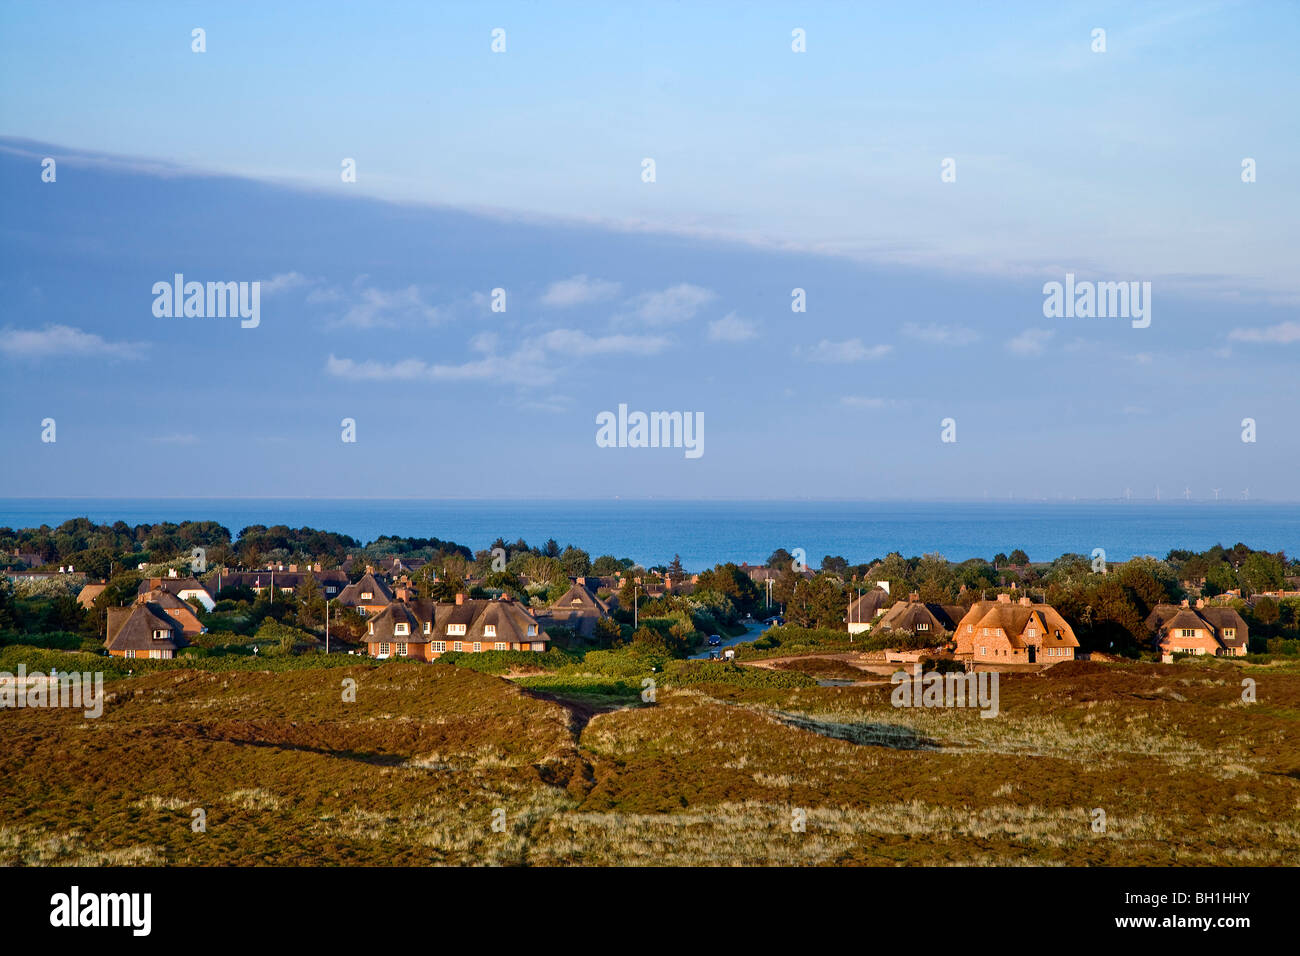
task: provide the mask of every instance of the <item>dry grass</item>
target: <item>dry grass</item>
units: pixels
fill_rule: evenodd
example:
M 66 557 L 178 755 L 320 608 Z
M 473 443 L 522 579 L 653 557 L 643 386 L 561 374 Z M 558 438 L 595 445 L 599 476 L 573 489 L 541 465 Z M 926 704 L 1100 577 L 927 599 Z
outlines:
M 1066 665 L 1001 681 L 1001 715 L 989 721 L 975 711 L 892 708 L 887 687 L 745 687 L 707 684 L 659 691 L 659 704 L 600 712 L 547 699 L 506 680 L 449 666 L 391 666 L 279 672 L 160 672 L 116 682 L 101 720 L 57 710 L 0 711 L 0 865 L 262 864 L 563 865 L 573 864 L 1278 865 L 1300 859 L 1300 672 L 1199 662 L 1194 666 Z M 1258 680 L 1259 704 L 1240 703 L 1241 674 Z M 340 681 L 358 680 L 356 703 L 342 702 Z M 195 808 L 206 813 L 207 833 L 190 829 Z M 1105 830 L 1093 829 L 1094 810 L 1105 811 Z

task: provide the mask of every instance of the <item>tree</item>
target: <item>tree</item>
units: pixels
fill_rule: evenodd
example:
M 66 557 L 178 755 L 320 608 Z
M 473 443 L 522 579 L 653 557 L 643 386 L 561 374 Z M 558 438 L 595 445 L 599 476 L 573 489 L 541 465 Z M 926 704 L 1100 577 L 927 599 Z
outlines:
M 1280 589 L 1284 579 L 1284 566 L 1283 562 L 1264 552 L 1253 552 L 1242 562 L 1239 575 L 1244 590 L 1250 594 L 1256 594 L 1260 592 Z
M 675 554 L 667 569 L 667 576 L 669 580 L 675 584 L 680 582 L 685 579 L 686 575 L 679 554 Z
M 303 576 L 296 590 L 296 596 L 298 603 L 297 621 L 299 626 L 305 628 L 312 628 L 324 625 L 325 601 L 318 583 L 313 575 L 308 574 Z
M 1027 553 L 1022 550 L 1017 548 L 1012 551 L 1009 557 L 1010 564 L 1018 567 L 1022 567 L 1030 563 Z
M 767 559 L 766 566 L 771 569 L 777 571 L 784 571 L 791 567 L 793 560 L 793 556 L 785 548 L 778 548 Z

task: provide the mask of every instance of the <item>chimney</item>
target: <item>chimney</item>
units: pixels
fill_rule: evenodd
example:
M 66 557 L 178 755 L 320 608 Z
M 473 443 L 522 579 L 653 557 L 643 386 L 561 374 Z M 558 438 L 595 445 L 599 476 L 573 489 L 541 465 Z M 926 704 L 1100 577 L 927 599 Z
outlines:
M 176 578 L 178 575 L 176 569 L 169 569 L 168 574 L 168 578 Z
M 289 573 L 297 573 L 299 567 L 295 564 L 291 563 L 289 566 Z
M 919 592 L 910 592 L 908 600 L 911 602 L 915 603 L 919 601 Z
M 315 572 L 321 572 L 321 566 L 319 562 L 317 562 L 312 565 L 312 570 Z
M 457 593 L 455 597 L 455 601 L 456 605 L 463 605 L 465 597 L 464 593 Z
M 1197 609 L 1201 609 L 1206 606 L 1204 598 L 1198 598 L 1196 604 Z
M 503 591 L 499 597 L 500 601 L 508 603 L 512 601 L 511 595 L 507 592 Z
M 583 576 L 579 576 L 575 578 L 576 585 L 583 586 L 586 582 L 586 578 Z
M 1027 596 L 1024 596 L 1019 599 L 1019 604 L 1022 606 L 1031 606 L 1032 602 L 1031 598 Z
M 408 599 L 408 589 L 404 586 L 400 586 L 395 589 L 395 596 L 397 600 L 405 603 Z
M 998 603 L 1011 604 L 1011 595 L 1004 593 L 999 593 L 997 596 Z
M 1189 600 L 1185 598 L 1181 602 L 1181 606 L 1184 608 L 1190 608 Z

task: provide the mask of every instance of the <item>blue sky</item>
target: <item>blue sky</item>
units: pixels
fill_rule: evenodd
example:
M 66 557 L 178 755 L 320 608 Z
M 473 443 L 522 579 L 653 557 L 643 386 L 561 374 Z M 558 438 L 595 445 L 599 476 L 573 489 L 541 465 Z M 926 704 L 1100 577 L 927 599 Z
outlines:
M 1282 4 L 929 5 L 917 10 L 798 4 L 514 5 L 5 5 L 0 8 L 0 359 L 4 495 L 302 495 L 804 497 L 1105 497 L 1183 492 L 1297 499 L 1300 169 L 1296 132 L 1298 7 Z M 153 317 L 151 286 L 178 271 L 192 279 L 262 281 L 262 324 Z M 707 451 L 695 461 L 672 449 L 597 449 L 594 416 L 625 401 L 632 409 L 702 411 Z M 1152 282 L 1152 326 L 1134 330 L 1125 319 L 1044 319 L 1042 285 L 1064 277 Z M 58 442 L 40 443 L 40 420 L 57 419 Z M 358 442 L 339 441 L 341 418 L 357 419 Z M 790 312 L 792 288 L 807 289 L 808 312 Z M 191 28 L 206 29 L 207 53 L 191 53 Z M 506 313 L 487 308 L 492 288 L 506 288 Z M 944 417 L 957 419 L 957 443 L 939 441 Z M 57 182 L 40 182 L 45 156 L 58 160 Z M 1240 441 L 1242 418 L 1257 420 L 1258 441 Z M 357 160 L 357 182 L 340 181 L 342 158 Z M 793 28 L 807 30 L 807 53 L 790 51 Z M 1241 182 L 1242 158 L 1256 159 L 1258 181 Z M 957 182 L 941 182 L 940 163 L 955 158 Z M 1106 53 L 1090 52 L 1095 27 L 1106 29 Z M 506 30 L 506 53 L 489 50 L 496 27 Z M 655 158 L 656 182 L 641 181 L 643 158 Z

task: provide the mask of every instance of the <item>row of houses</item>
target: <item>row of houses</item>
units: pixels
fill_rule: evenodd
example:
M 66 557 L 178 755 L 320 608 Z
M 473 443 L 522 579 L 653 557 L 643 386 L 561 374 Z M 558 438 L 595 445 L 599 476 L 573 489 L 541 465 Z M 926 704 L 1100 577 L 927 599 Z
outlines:
M 1015 601 L 1010 594 L 999 594 L 995 600 L 980 600 L 968 607 L 919 601 L 917 593 L 886 608 L 889 597 L 887 588 L 875 587 L 850 603 L 846 617 L 847 633 L 856 634 L 873 629 L 907 631 L 916 634 L 951 635 L 955 657 L 975 663 L 1051 664 L 1074 659 L 1079 645 L 1071 626 L 1053 606 L 1022 597 Z M 1153 608 L 1145 622 L 1152 644 L 1166 663 L 1177 653 L 1217 656 L 1243 656 L 1248 650 L 1248 626 L 1235 609 L 1225 606 L 1212 606 L 1199 599 L 1194 607 L 1185 599 L 1181 605 L 1161 604 Z

